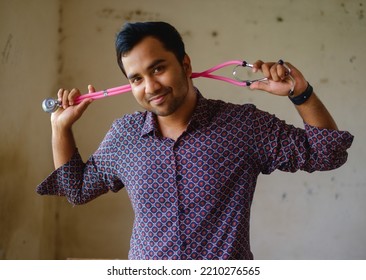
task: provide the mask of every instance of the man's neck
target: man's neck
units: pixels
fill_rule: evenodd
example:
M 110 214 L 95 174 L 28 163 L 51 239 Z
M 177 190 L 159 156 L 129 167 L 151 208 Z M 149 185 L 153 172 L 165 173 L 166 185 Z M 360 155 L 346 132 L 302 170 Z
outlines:
M 159 126 L 160 131 L 163 137 L 170 138 L 176 141 L 185 130 L 186 130 L 195 109 L 197 101 L 197 94 L 193 88 L 188 94 L 184 103 L 175 113 L 168 116 L 158 116 L 157 118 Z

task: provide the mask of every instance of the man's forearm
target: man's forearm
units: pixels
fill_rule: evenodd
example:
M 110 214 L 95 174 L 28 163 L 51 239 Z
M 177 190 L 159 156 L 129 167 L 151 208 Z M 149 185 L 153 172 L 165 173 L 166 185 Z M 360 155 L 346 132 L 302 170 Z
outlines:
M 73 134 L 71 128 L 60 131 L 54 128 L 52 131 L 52 146 L 54 163 L 55 169 L 59 168 L 70 160 L 75 152 L 76 148 L 76 146 Z
M 333 118 L 324 105 L 316 95 L 317 94 L 313 93 L 308 100 L 304 103 L 295 107 L 304 121 L 304 122 L 308 124 L 319 128 L 332 129 L 337 130 L 338 128 Z

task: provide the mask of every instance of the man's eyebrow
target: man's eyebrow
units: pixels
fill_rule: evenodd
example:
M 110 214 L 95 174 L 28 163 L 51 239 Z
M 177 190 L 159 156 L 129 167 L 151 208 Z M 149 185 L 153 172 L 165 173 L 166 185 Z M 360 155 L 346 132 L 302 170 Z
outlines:
M 150 70 L 154 68 L 161 63 L 165 62 L 165 59 L 158 59 L 154 61 L 147 67 L 147 70 Z M 133 73 L 129 75 L 126 77 L 130 80 L 140 75 L 137 73 Z

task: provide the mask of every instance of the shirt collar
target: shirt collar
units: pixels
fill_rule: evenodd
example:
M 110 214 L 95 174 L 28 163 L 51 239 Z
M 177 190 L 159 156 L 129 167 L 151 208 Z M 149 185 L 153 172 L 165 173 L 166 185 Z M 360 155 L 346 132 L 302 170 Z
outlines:
M 196 87 L 195 89 L 197 96 L 197 103 L 189 124 L 187 130 L 200 128 L 208 125 L 210 118 L 210 113 L 208 101 L 206 98 L 205 99 Z M 159 130 L 158 125 L 157 118 L 155 114 L 147 110 L 146 115 L 145 122 L 141 131 L 141 136 L 144 136 L 154 132 L 155 136 Z
M 202 95 L 198 89 L 196 89 L 197 98 L 197 102 L 196 107 L 191 118 L 191 120 L 188 126 L 188 129 L 207 127 L 209 123 L 210 119 L 210 109 L 208 100 L 204 97 Z
M 156 115 L 151 112 L 148 111 L 144 113 L 146 114 L 146 115 L 144 124 L 141 131 L 141 136 L 144 136 L 154 132 L 158 132 L 158 126 L 156 118 Z

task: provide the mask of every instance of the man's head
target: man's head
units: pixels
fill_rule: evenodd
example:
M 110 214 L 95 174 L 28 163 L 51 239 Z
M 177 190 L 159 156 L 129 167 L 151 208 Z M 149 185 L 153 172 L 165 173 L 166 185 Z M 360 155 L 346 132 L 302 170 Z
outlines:
M 192 70 L 189 56 L 185 52 L 184 45 L 181 37 L 174 27 L 166 23 L 160 22 L 149 22 L 145 23 L 133 23 L 127 24 L 117 36 L 116 45 L 118 62 L 123 72 L 130 82 L 132 93 L 139 104 L 148 111 L 154 112 L 158 117 L 172 117 L 180 119 L 184 119 L 188 118 L 195 105 L 196 96 L 191 78 Z
M 117 61 L 123 73 L 126 74 L 122 61 L 122 57 L 128 53 L 139 43 L 147 37 L 153 37 L 161 42 L 165 49 L 173 53 L 177 59 L 179 63 L 183 64 L 183 60 L 186 54 L 184 44 L 182 39 L 180 35 L 176 29 L 168 23 L 162 22 L 137 22 L 135 23 L 126 23 L 121 30 L 117 35 L 115 44 L 117 57 Z

